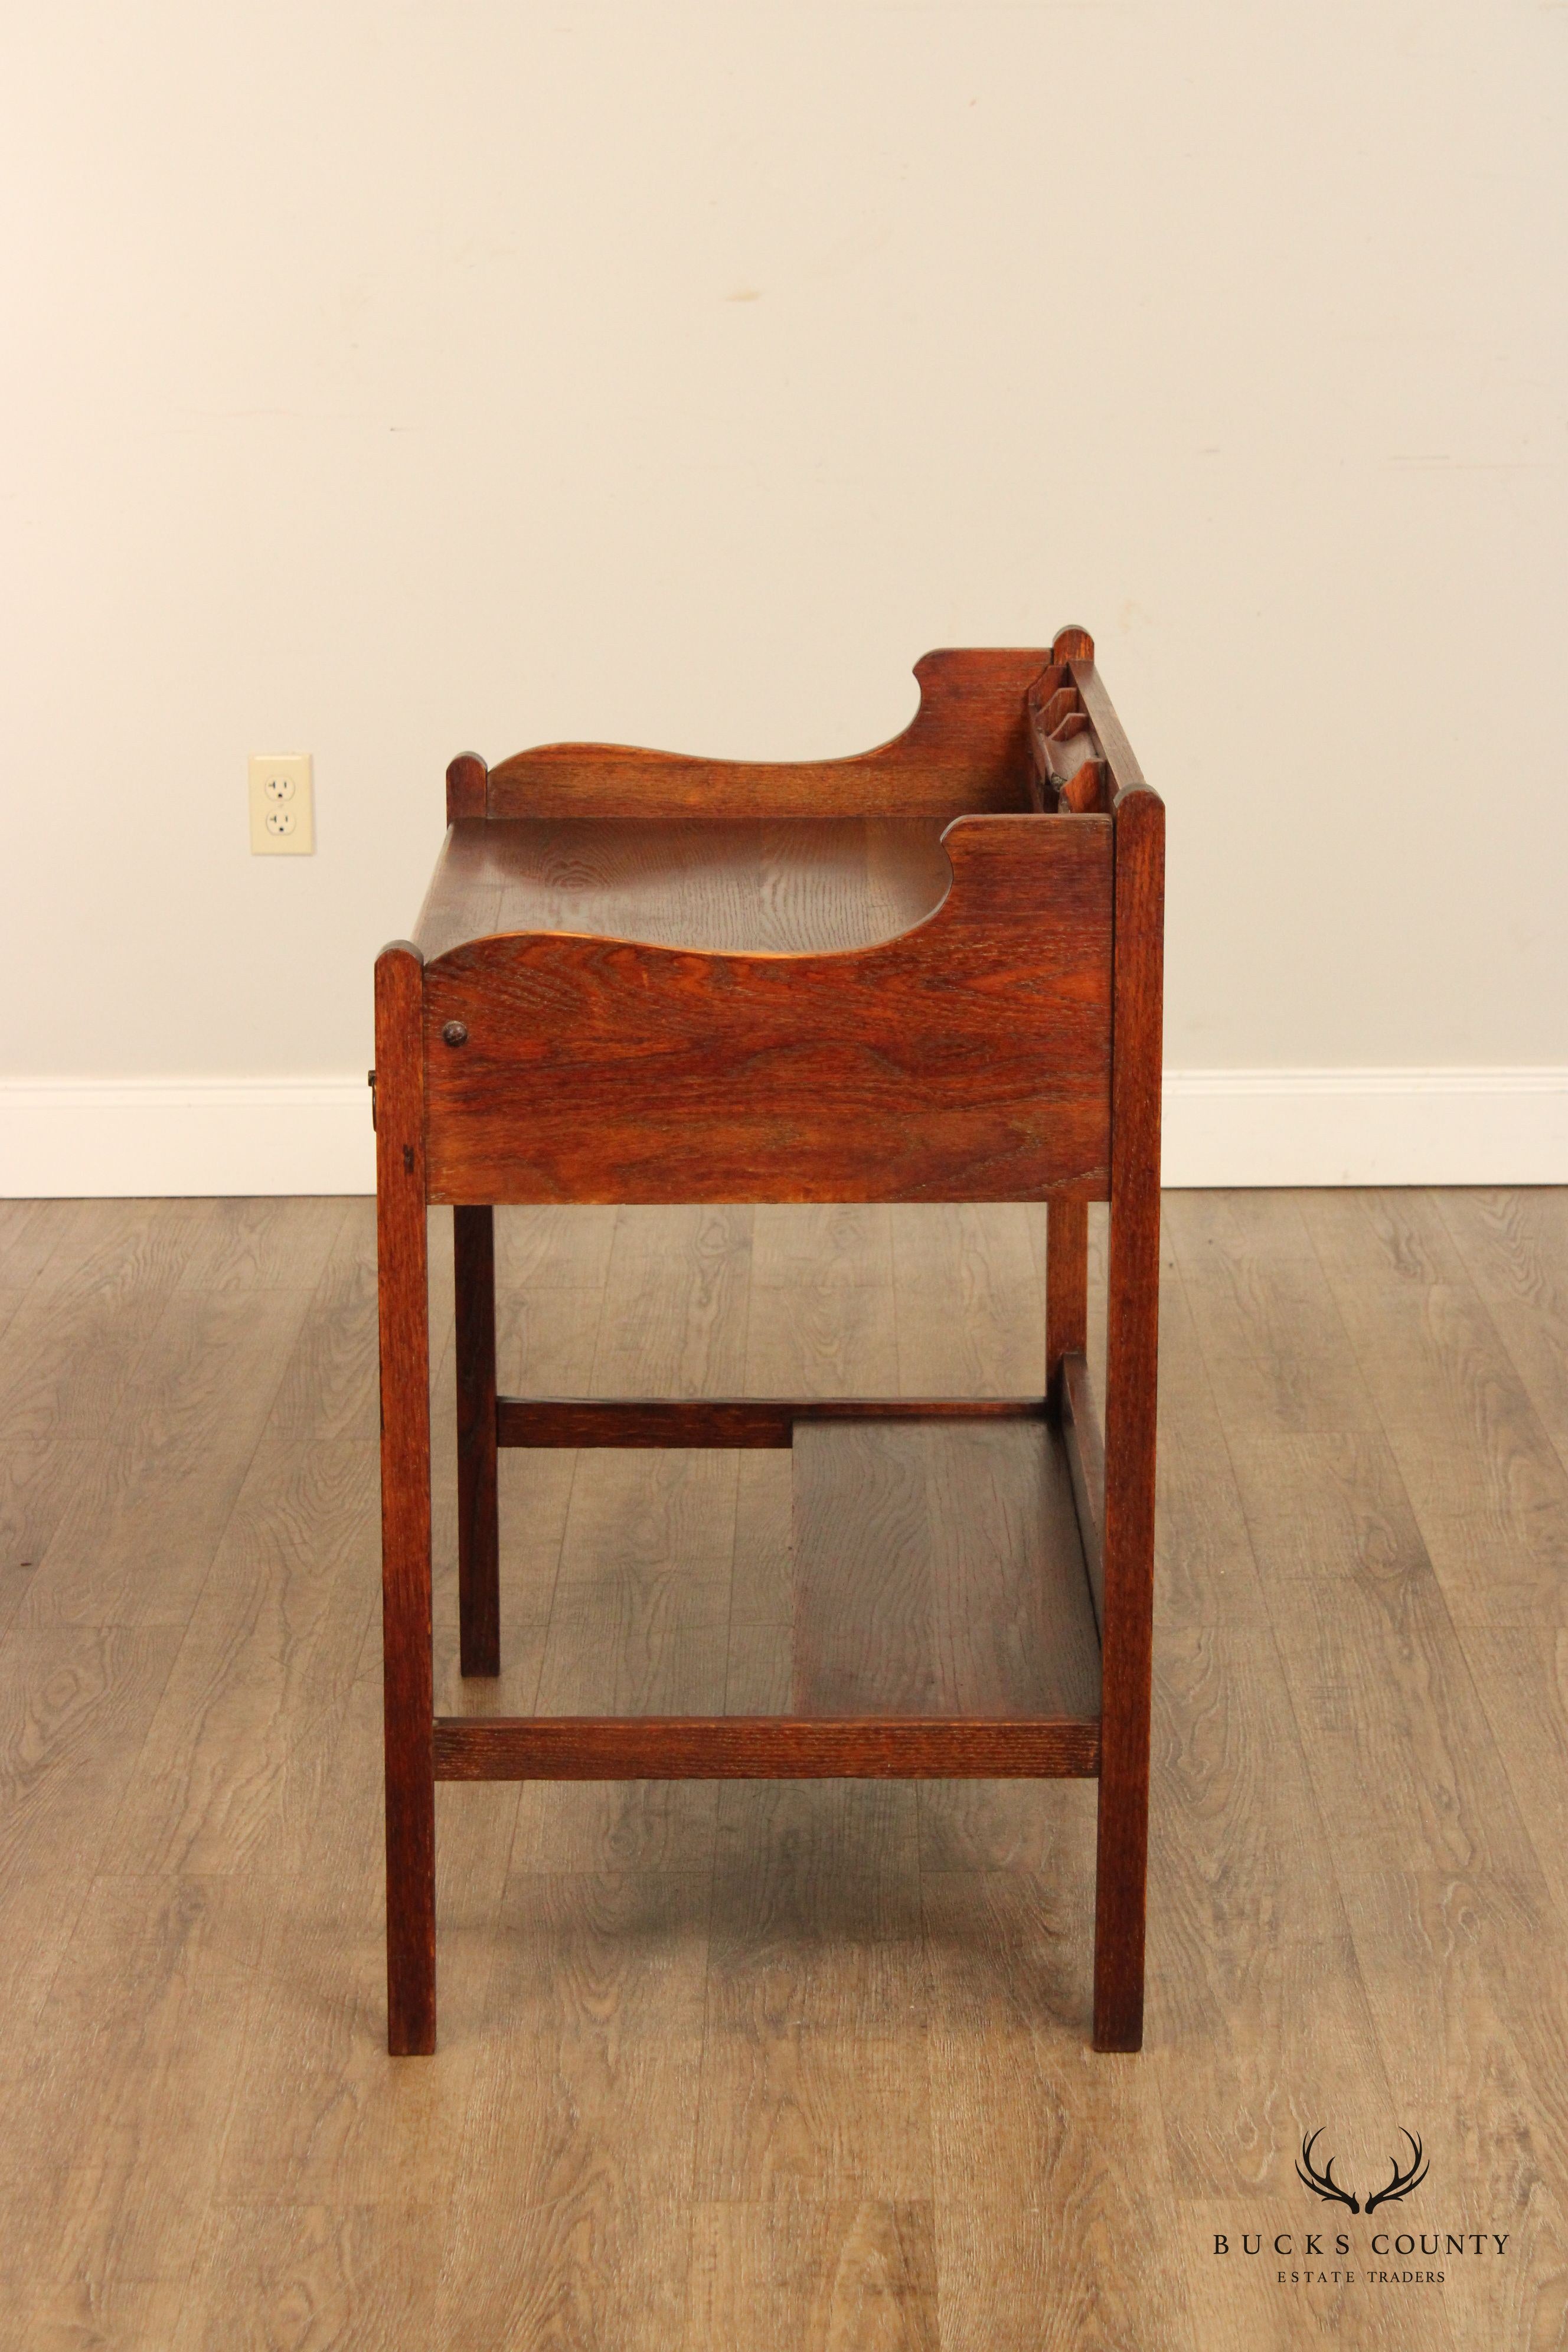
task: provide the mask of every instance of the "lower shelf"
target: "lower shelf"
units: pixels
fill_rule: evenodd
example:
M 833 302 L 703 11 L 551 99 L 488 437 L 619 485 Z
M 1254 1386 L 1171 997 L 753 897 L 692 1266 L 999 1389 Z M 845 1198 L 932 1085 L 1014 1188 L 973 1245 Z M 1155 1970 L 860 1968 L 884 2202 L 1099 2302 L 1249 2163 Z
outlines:
M 794 1445 L 794 1711 L 810 1717 L 865 1716 L 1094 1718 L 1100 1713 L 1100 1653 L 1068 1461 L 1058 1431 L 1046 1421 L 942 1421 L 910 1423 L 836 1422 L 799 1425 Z
M 1039 1418 L 987 1420 L 801 1422 L 794 1430 L 794 1683 L 791 1713 L 763 1717 L 441 1717 L 435 1722 L 434 1761 L 437 1779 L 637 1779 L 758 1777 L 1092 1777 L 1100 1769 L 1100 1654 L 1067 1456 L 1058 1431 Z

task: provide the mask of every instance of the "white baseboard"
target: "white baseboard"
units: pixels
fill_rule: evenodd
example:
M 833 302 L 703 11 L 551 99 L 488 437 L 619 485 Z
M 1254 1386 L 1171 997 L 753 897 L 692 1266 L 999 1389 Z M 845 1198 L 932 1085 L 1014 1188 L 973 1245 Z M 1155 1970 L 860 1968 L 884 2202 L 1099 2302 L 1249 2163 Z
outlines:
M 1568 1182 L 1568 1066 L 1169 1071 L 1164 1088 L 1163 1179 L 1173 1188 L 1370 1185 L 1539 1185 Z
M 376 1174 L 368 1086 L 352 1078 L 239 1079 L 0 1080 L 0 1198 L 326 1194 L 374 1192 Z
M 1163 1180 L 1170 1187 L 1568 1183 L 1568 1067 L 1192 1070 L 1166 1074 Z M 368 1096 L 363 1078 L 268 1079 L 0 1080 L 0 1197 L 369 1193 L 375 1182 Z

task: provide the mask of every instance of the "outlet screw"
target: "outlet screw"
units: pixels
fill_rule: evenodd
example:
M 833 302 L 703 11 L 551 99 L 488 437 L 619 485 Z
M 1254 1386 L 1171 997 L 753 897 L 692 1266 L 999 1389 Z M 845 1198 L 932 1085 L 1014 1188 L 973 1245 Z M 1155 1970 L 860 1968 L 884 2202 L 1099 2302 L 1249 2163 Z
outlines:
M 466 1024 L 459 1021 L 452 1020 L 445 1024 L 441 1032 L 444 1042 L 450 1047 L 457 1047 L 468 1043 L 468 1033 Z

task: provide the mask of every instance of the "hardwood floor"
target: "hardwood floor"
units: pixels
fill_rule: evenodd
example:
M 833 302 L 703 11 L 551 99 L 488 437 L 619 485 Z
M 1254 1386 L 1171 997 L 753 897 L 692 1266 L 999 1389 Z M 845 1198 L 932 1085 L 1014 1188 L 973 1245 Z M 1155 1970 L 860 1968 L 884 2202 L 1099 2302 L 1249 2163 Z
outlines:
M 442 2046 L 428 2062 L 384 2054 L 373 1213 L 364 1202 L 0 1202 L 0 2347 L 163 2352 L 1258 2352 L 1304 2345 L 1545 2352 L 1568 2333 L 1568 1193 L 1394 1192 L 1167 1196 L 1148 2044 L 1139 2059 L 1094 2057 L 1089 2041 L 1094 1790 L 1082 1782 L 446 1785 L 437 1791 Z M 434 1220 L 437 1706 L 449 1710 L 783 1711 L 800 1673 L 1024 1676 L 1036 1673 L 992 1556 L 969 1568 L 950 1511 L 900 1534 L 903 1487 L 942 1499 L 947 1436 L 862 1441 L 894 1540 L 920 1544 L 921 1582 L 899 1613 L 878 1545 L 847 1548 L 836 1590 L 800 1584 L 788 1454 L 502 1453 L 502 1676 L 466 1691 L 458 1677 L 449 1230 Z M 971 1208 L 500 1212 L 500 1373 L 510 1391 L 1021 1393 L 1042 1378 L 1043 1215 Z M 1366 2217 L 1317 2202 L 1295 2176 L 1305 2134 L 1364 2198 L 1412 2129 L 1431 2162 L 1420 2190 Z M 832 1548 L 805 1458 L 794 1486 L 805 1544 Z M 1021 1453 L 1014 1514 L 1041 1492 Z

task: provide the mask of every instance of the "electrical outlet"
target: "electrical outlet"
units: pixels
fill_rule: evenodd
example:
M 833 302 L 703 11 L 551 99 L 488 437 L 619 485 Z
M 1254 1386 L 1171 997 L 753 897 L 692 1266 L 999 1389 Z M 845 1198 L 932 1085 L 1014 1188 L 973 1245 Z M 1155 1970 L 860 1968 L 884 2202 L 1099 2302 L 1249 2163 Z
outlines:
M 249 755 L 248 787 L 250 848 L 255 855 L 309 855 L 314 851 L 312 761 L 309 753 L 281 755 Z

